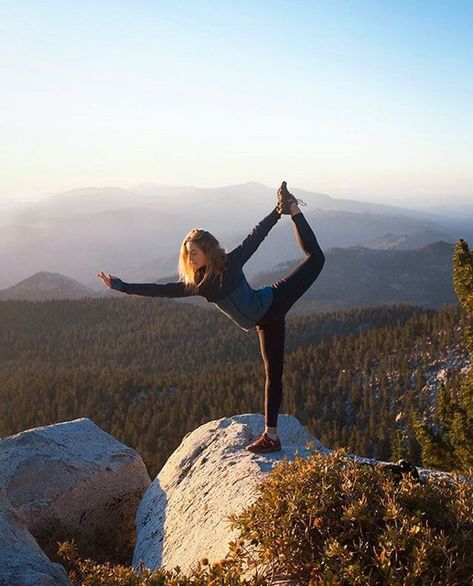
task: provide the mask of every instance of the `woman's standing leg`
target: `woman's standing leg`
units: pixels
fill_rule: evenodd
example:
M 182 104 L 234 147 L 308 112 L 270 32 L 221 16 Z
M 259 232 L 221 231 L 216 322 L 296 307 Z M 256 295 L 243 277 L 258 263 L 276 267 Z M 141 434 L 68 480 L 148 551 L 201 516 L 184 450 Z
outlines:
M 282 379 L 284 363 L 285 323 L 284 317 L 265 326 L 257 327 L 260 345 L 261 354 L 264 362 L 265 372 L 265 397 L 264 401 L 265 423 L 268 428 L 276 428 L 277 424 L 278 414 L 282 400 Z
M 255 452 L 277 451 L 282 448 L 277 433 L 278 414 L 282 400 L 282 380 L 284 361 L 285 323 L 284 317 L 262 326 L 256 326 L 259 338 L 260 348 L 265 370 L 265 390 L 264 399 L 265 431 L 254 440 L 246 449 Z

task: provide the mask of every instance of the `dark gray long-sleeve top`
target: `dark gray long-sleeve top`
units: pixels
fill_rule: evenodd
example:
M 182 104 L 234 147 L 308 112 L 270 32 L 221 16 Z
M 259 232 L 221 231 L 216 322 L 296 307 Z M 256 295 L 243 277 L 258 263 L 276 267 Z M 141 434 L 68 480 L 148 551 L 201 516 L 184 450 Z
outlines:
M 281 217 L 276 207 L 272 212 L 260 221 L 242 243 L 227 254 L 224 271 L 221 276 L 215 276 L 201 285 L 194 291 L 181 281 L 163 284 L 151 283 L 127 283 L 118 278 L 113 278 L 111 284 L 112 289 L 131 294 L 159 297 L 185 297 L 195 295 L 199 295 L 205 298 L 234 321 L 239 327 L 246 331 L 254 327 L 269 308 L 273 299 L 273 291 L 270 285 L 255 290 L 251 288 L 247 281 L 242 269 L 245 264 L 257 249 L 272 228 Z

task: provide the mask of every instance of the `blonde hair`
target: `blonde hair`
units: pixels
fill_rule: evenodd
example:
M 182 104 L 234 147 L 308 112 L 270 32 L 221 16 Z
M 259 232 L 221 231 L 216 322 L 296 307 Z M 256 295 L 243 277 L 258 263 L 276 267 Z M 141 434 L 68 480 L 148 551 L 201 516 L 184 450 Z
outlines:
M 222 275 L 225 265 L 226 253 L 224 249 L 220 247 L 218 240 L 210 233 L 202 229 L 193 228 L 185 237 L 181 245 L 178 264 L 178 271 L 180 280 L 195 291 L 200 284 L 202 284 L 212 276 L 217 275 Z M 187 242 L 195 242 L 199 249 L 207 255 L 207 262 L 203 276 L 201 270 L 196 270 L 190 262 L 188 250 L 186 246 Z

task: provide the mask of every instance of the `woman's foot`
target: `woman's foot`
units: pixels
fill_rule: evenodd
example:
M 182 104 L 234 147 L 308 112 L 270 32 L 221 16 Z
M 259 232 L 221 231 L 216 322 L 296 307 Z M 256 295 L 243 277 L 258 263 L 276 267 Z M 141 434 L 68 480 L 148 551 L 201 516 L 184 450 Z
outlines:
M 307 205 L 302 200 L 298 200 L 294 195 L 287 190 L 287 184 L 284 180 L 277 192 L 278 196 L 278 202 L 277 207 L 280 214 L 294 215 L 294 213 L 300 213 L 300 211 L 297 206 L 300 202 L 301 205 Z M 296 206 L 294 212 L 292 207 L 294 203 Z
M 270 452 L 281 451 L 281 444 L 279 438 L 275 439 L 270 438 L 266 432 L 263 432 L 255 438 L 253 442 L 246 446 L 245 450 L 257 453 L 261 453 Z

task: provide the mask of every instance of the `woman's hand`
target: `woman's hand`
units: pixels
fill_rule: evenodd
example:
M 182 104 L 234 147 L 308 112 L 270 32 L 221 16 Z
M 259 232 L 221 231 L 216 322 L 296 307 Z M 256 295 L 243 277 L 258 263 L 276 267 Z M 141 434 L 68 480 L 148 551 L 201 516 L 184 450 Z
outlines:
M 116 276 L 109 274 L 108 276 L 103 272 L 101 272 L 96 275 L 103 281 L 104 285 L 110 288 L 111 286 L 111 281 L 113 278 L 117 278 Z
M 288 213 L 284 204 L 285 200 L 293 194 L 288 193 L 287 186 L 287 181 L 282 181 L 281 185 L 277 191 L 277 210 L 280 215 L 284 213 Z

